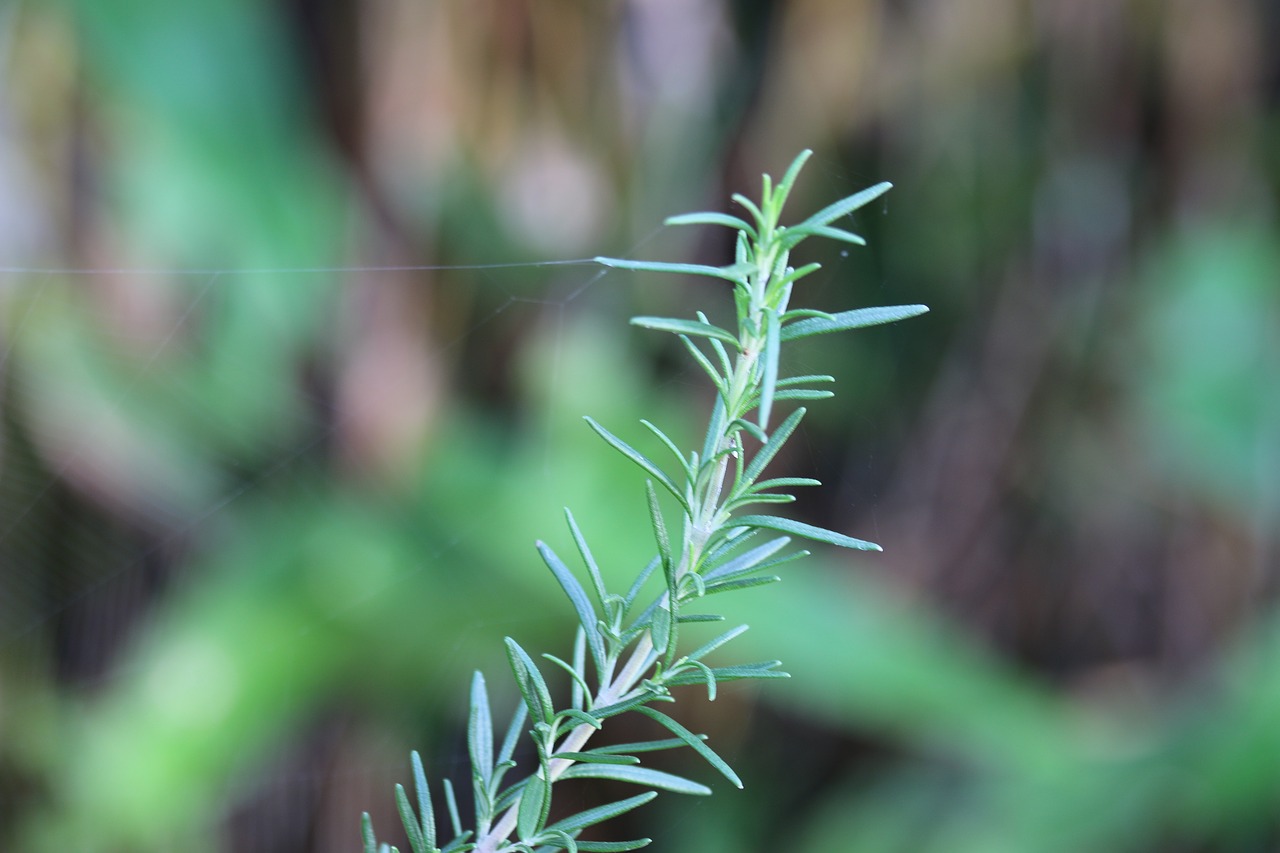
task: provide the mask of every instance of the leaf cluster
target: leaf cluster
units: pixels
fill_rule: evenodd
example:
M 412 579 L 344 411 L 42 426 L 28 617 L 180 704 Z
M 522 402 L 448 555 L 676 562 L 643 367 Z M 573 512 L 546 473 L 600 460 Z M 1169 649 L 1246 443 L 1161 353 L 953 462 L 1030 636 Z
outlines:
M 765 174 L 760 204 L 735 194 L 750 219 L 719 213 L 695 213 L 669 218 L 669 225 L 710 224 L 738 231 L 734 263 L 723 267 L 603 258 L 596 261 L 611 268 L 714 276 L 733 283 L 737 328 L 716 327 L 700 312 L 693 318 L 636 317 L 634 325 L 675 334 L 718 392 L 701 447 L 685 452 L 655 423 L 640 421 L 670 459 L 663 465 L 593 419 L 585 418 L 592 431 L 643 472 L 656 553 L 625 592 L 611 591 L 579 525 L 567 509 L 566 519 L 581 567 L 577 573 L 545 543 L 537 543 L 538 552 L 571 605 L 579 623 L 571 661 L 547 653 L 534 658 L 512 638 L 506 638 L 508 662 L 521 697 L 495 753 L 493 721 L 484 677 L 476 672 L 472 682 L 468 734 L 474 813 L 471 829 L 464 829 L 451 783 L 443 783 L 453 840 L 437 848 L 436 823 L 421 759 L 413 753 L 416 810 L 402 786 L 396 786 L 397 801 L 413 853 L 541 853 L 545 851 L 623 851 L 645 846 L 650 841 L 600 842 L 580 839 L 582 830 L 648 803 L 659 789 L 702 796 L 711 790 L 701 783 L 641 765 L 641 754 L 688 746 L 738 788 L 742 780 L 698 735 L 652 705 L 673 702 L 672 687 L 702 684 L 712 702 L 722 682 L 788 677 L 774 660 L 714 667 L 707 658 L 748 629 L 744 624 L 728 629 L 692 651 L 680 651 L 683 625 L 725 620 L 721 614 L 704 612 L 710 596 L 777 582 L 776 569 L 809 552 L 791 548 L 794 537 L 860 550 L 880 550 L 872 543 L 758 509 L 794 501 L 793 488 L 821 485 L 809 478 L 763 476 L 806 414 L 802 407 L 771 427 L 774 403 L 831 397 L 827 375 L 781 376 L 780 345 L 803 337 L 895 321 L 927 311 L 919 305 L 858 309 L 835 314 L 789 307 L 794 286 L 819 265 L 789 266 L 790 251 L 810 236 L 864 245 L 862 237 L 833 224 L 890 189 L 885 182 L 836 202 L 791 227 L 779 224 L 783 208 L 808 151 L 798 156 L 777 185 Z M 548 823 L 555 783 L 571 778 L 601 778 L 637 784 L 647 792 Z M 612 717 L 633 712 L 650 718 L 671 736 L 637 743 L 589 747 L 592 736 Z M 530 737 L 536 761 L 521 779 L 506 784 L 521 733 Z M 568 702 L 556 703 L 542 670 L 548 666 L 567 672 L 571 684 Z M 363 827 L 366 853 L 390 850 L 378 844 L 366 814 Z M 681 515 L 674 526 L 665 515 L 659 493 L 673 497 Z M 661 580 L 656 596 L 641 598 L 655 576 Z

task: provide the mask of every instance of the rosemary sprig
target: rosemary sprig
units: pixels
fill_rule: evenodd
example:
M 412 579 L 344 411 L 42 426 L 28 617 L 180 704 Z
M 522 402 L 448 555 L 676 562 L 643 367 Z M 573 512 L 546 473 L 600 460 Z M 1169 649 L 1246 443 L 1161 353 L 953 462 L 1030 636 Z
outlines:
M 790 488 L 820 484 L 807 478 L 760 478 L 806 414 L 800 407 L 771 429 L 775 403 L 829 397 L 829 375 L 780 376 L 781 344 L 799 338 L 904 319 L 927 311 L 921 304 L 860 309 L 833 314 L 789 307 L 794 285 L 819 267 L 816 263 L 793 269 L 788 263 L 791 250 L 811 235 L 863 245 L 863 238 L 832 224 L 886 192 L 891 184 L 882 183 L 838 201 L 794 226 L 779 225 L 782 209 L 809 151 L 799 154 L 776 187 L 765 174 L 760 203 L 734 195 L 750 219 L 708 212 L 671 217 L 668 225 L 709 224 L 738 231 L 734 263 L 720 267 L 597 257 L 608 268 L 714 276 L 733 283 L 737 329 L 716 327 L 700 312 L 695 319 L 636 317 L 632 324 L 677 335 L 718 391 L 701 448 L 685 452 L 655 424 L 642 423 L 676 459 L 667 469 L 591 418 L 586 422 L 601 438 L 645 472 L 650 519 L 657 552 L 624 595 L 607 590 L 586 539 L 570 512 L 565 513 L 589 586 L 547 544 L 536 543 L 540 555 L 572 605 L 579 622 L 572 662 L 543 654 L 544 662 L 567 671 L 573 681 L 569 703 L 557 706 L 537 661 L 512 638 L 506 639 L 510 667 L 522 697 L 495 755 L 491 713 L 484 678 L 477 672 L 472 682 L 468 736 L 475 810 L 473 828 L 464 830 L 451 785 L 445 780 L 444 791 L 453 838 L 437 848 L 437 827 L 420 758 L 413 754 L 417 809 L 398 785 L 397 801 L 413 853 L 524 853 L 633 850 L 650 841 L 597 842 L 578 839 L 583 829 L 646 804 L 659 789 L 706 795 L 711 790 L 698 782 L 642 766 L 639 754 L 679 746 L 689 746 L 738 788 L 743 786 L 736 773 L 698 735 L 650 705 L 674 701 L 670 687 L 702 683 L 713 701 L 720 682 L 787 677 L 777 660 L 712 668 L 704 659 L 747 629 L 739 625 L 686 654 L 679 651 L 682 624 L 724 620 L 719 614 L 687 614 L 684 606 L 715 594 L 774 582 L 776 567 L 809 552 L 788 550 L 794 537 L 860 550 L 880 550 L 876 544 L 776 515 L 740 512 L 746 507 L 792 502 Z M 556 782 L 572 778 L 606 778 L 639 784 L 649 792 L 547 823 Z M 633 744 L 587 748 L 607 719 L 632 711 L 663 725 L 673 737 Z M 504 786 L 519 735 L 528 725 L 537 763 L 522 780 Z M 390 853 L 394 848 L 378 844 L 366 813 L 362 828 L 365 853 Z M 668 492 L 680 507 L 679 527 L 669 526 L 658 492 Z M 643 607 L 637 601 L 648 579 L 661 570 L 662 591 Z

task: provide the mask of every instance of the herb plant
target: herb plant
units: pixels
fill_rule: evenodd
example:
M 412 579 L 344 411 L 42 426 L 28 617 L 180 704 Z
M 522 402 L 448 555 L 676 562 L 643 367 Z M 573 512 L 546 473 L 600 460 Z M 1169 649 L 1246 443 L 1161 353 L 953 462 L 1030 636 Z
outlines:
M 742 780 L 699 736 L 653 705 L 674 702 L 671 687 L 700 683 L 713 701 L 719 684 L 735 680 L 785 678 L 778 660 L 713 667 L 705 658 L 748 629 L 738 625 L 692 651 L 680 651 L 681 628 L 689 623 L 724 621 L 704 608 L 710 596 L 776 582 L 775 569 L 809 552 L 790 550 L 792 536 L 860 550 L 880 550 L 877 544 L 761 511 L 759 507 L 792 502 L 791 488 L 821 485 L 808 477 L 764 477 L 765 470 L 797 428 L 806 411 L 797 407 L 775 427 L 771 421 L 776 403 L 829 398 L 827 375 L 782 376 L 779 368 L 782 344 L 805 337 L 895 321 L 926 312 L 921 304 L 857 309 L 834 314 L 790 307 L 793 287 L 820 265 L 788 266 L 790 251 L 808 237 L 824 237 L 864 246 L 864 239 L 832 224 L 883 194 L 892 186 L 884 182 L 838 201 L 792 227 L 778 224 L 783 205 L 810 151 L 801 152 L 776 186 L 766 174 L 760 203 L 733 195 L 750 219 L 710 211 L 671 217 L 667 225 L 722 225 L 738 231 L 734 262 L 721 266 L 596 258 L 601 265 L 629 270 L 712 276 L 732 283 L 738 326 L 732 330 L 713 325 L 701 311 L 694 320 L 636 316 L 633 325 L 676 334 L 717 390 L 702 446 L 685 453 L 656 424 L 641 422 L 672 457 L 664 467 L 591 418 L 586 422 L 606 443 L 644 470 L 656 553 L 624 593 L 607 590 L 586 538 L 569 511 L 565 514 L 582 567 L 576 572 L 543 542 L 536 549 L 572 605 L 579 623 L 571 661 L 543 653 L 540 663 L 513 638 L 505 639 L 511 670 L 522 697 L 496 750 L 491 710 L 484 677 L 477 671 L 471 683 L 468 738 L 475 820 L 466 830 L 450 782 L 442 786 L 453 838 L 438 847 L 437 824 L 420 756 L 412 754 L 416 801 L 398 784 L 395 795 L 412 853 L 540 853 L 544 851 L 624 851 L 646 846 L 650 839 L 606 843 L 579 839 L 582 830 L 648 803 L 659 789 L 689 794 L 710 794 L 701 783 L 643 766 L 639 755 L 687 745 L 739 788 Z M 549 822 L 555 784 L 572 778 L 601 778 L 636 783 L 648 792 Z M 642 714 L 664 727 L 672 737 L 644 742 L 589 746 L 607 720 L 625 713 Z M 508 782 L 518 741 L 527 728 L 537 762 L 519 781 Z M 547 665 L 566 671 L 572 683 L 568 702 L 554 700 L 542 671 Z M 367 813 L 362 826 L 365 853 L 388 853 L 395 848 L 378 844 Z M 672 525 L 658 499 L 662 491 L 673 497 L 681 517 Z M 661 588 L 649 601 L 642 598 L 649 579 L 660 575 Z

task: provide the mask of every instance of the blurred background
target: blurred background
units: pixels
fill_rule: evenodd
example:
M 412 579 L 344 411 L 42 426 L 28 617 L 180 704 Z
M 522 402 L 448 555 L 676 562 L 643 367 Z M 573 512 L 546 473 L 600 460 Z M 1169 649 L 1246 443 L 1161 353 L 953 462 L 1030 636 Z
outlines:
M 798 300 L 826 309 L 925 302 L 933 312 L 910 322 L 796 344 L 787 369 L 836 374 L 838 397 L 814 408 L 781 466 L 827 484 L 797 504 L 798 517 L 883 544 L 884 555 L 820 554 L 724 607 L 753 628 L 725 659 L 781 658 L 794 679 L 682 703 L 682 717 L 737 768 L 748 786 L 696 801 L 667 795 L 595 837 L 651 836 L 662 851 L 1272 851 L 1280 849 L 1280 238 L 1280 6 L 1267 0 L 611 0 L 190 0 L 7 0 L 0 20 L 0 849 L 19 851 L 355 851 L 362 810 L 396 841 L 393 788 L 419 748 L 433 777 L 466 778 L 463 725 L 469 672 L 484 669 L 498 705 L 513 707 L 500 638 L 565 654 L 574 618 L 532 548 L 536 538 L 570 549 L 561 507 L 571 506 L 614 583 L 626 583 L 651 554 L 640 475 L 584 428 L 585 413 L 638 443 L 642 416 L 687 439 L 710 400 L 703 378 L 663 336 L 628 328 L 629 315 L 729 311 L 721 283 L 609 272 L 571 261 L 602 254 L 723 264 L 733 249 L 722 232 L 660 228 L 664 215 L 727 205 L 814 148 L 789 208 L 795 218 L 882 179 L 897 188 L 845 225 L 867 236 L 869 248 L 805 245 L 802 258 L 824 263 Z M 695 756 L 673 754 L 662 766 L 713 782 Z M 579 788 L 579 808 L 622 792 Z

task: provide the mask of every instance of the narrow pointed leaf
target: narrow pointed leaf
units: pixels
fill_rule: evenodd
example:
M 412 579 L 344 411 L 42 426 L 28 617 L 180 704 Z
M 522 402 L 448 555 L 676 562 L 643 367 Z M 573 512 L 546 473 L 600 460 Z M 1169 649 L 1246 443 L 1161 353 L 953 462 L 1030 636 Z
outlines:
M 585 724 L 596 730 L 602 729 L 602 725 L 599 719 L 593 715 L 581 710 L 571 708 L 560 711 L 557 716 L 567 721 L 571 720 L 576 724 Z
M 778 389 L 800 385 L 819 383 L 831 383 L 835 381 L 833 376 L 825 375 L 813 374 L 815 375 L 804 375 L 785 378 L 778 381 Z
M 548 831 L 576 832 L 588 827 L 619 816 L 648 803 L 657 797 L 657 793 L 652 791 L 643 794 L 586 810 L 547 827 Z
M 754 237 L 757 230 L 749 223 L 742 219 L 727 214 L 712 212 L 698 212 L 668 217 L 663 223 L 670 226 L 697 224 L 706 224 L 721 225 L 747 232 Z
M 685 746 L 683 741 L 677 738 L 659 740 L 622 744 L 609 745 L 591 750 L 592 753 L 608 754 L 619 753 L 628 754 L 658 751 Z
M 587 686 L 581 671 L 572 664 L 556 656 L 549 653 L 543 653 L 541 657 L 557 666 L 570 675 L 576 692 L 581 693 Z M 575 708 L 580 707 L 576 703 L 577 697 L 575 697 Z M 578 630 L 578 636 L 582 635 L 581 629 Z
M 810 263 L 799 268 L 790 270 L 784 275 L 777 279 L 774 285 L 780 287 L 790 285 L 816 271 L 821 269 L 821 264 L 815 263 Z
M 735 264 L 723 267 L 681 263 L 655 262 L 603 257 L 595 257 L 593 261 L 607 267 L 637 271 L 701 275 L 736 281 L 753 269 L 748 265 Z
M 770 435 L 769 439 L 755 455 L 744 472 L 744 481 L 749 483 L 754 481 L 774 458 L 781 448 L 794 432 L 806 413 L 805 408 L 798 408 Z
M 776 575 L 768 575 L 766 576 L 756 576 L 733 580 L 727 580 L 707 585 L 706 594 L 711 595 L 757 587 L 779 582 L 781 578 Z
M 867 245 L 865 239 L 858 235 L 845 230 L 829 226 L 796 226 L 787 229 L 781 243 L 788 248 L 792 248 L 809 237 L 813 236 L 826 238 L 861 246 Z
M 650 633 L 653 645 L 659 652 L 665 654 L 670 644 L 672 624 L 670 611 L 666 608 L 660 606 L 654 612 L 650 627 Z
M 652 843 L 652 838 L 642 838 L 628 841 L 610 842 L 578 841 L 578 850 L 582 853 L 624 853 L 645 847 Z
M 755 203 L 745 196 L 736 193 L 731 196 L 731 200 L 748 210 L 759 225 L 763 227 L 765 222 L 765 218 L 759 207 Z
M 573 606 L 581 627 L 585 634 L 588 649 L 596 666 L 596 670 L 602 677 L 605 669 L 605 651 L 603 638 L 600 632 L 598 618 L 585 590 L 574 575 L 549 546 L 540 541 L 535 544 L 544 561 L 553 574 Z
M 687 477 L 692 478 L 693 474 L 692 470 L 686 461 L 681 450 L 669 436 L 657 426 L 648 420 L 642 419 L 640 422 L 656 436 L 667 448 L 674 455 L 681 466 Z
M 822 528 L 785 518 L 772 516 L 751 515 L 733 519 L 736 524 L 774 530 L 850 549 L 876 551 L 884 550 L 877 544 L 847 536 Z
M 665 522 L 656 494 L 651 481 L 646 481 L 646 491 L 648 506 L 650 513 L 652 526 L 661 561 L 668 590 L 674 592 L 675 584 L 675 566 L 670 546 L 670 541 Z
M 706 786 L 679 776 L 645 767 L 625 766 L 575 764 L 563 773 L 561 778 L 600 778 L 626 782 L 691 795 L 710 795 L 711 789 Z
M 445 793 L 447 809 L 450 817 L 451 825 L 455 835 L 460 838 L 463 834 L 456 797 L 452 784 L 449 779 L 445 778 L 443 782 Z M 448 846 L 453 846 L 452 843 Z
M 622 765 L 634 766 L 640 764 L 639 759 L 634 756 L 623 754 L 613 754 L 594 752 L 557 752 L 555 757 L 586 763 Z
M 781 664 L 777 661 L 763 663 L 725 667 L 711 668 L 718 682 L 724 682 L 744 680 L 790 678 L 790 674 L 773 668 Z M 689 672 L 676 675 L 666 681 L 669 686 L 679 686 L 703 683 L 704 679 L 701 673 Z
M 428 846 L 418 819 L 414 814 L 406 792 L 402 784 L 395 784 L 395 797 L 398 809 L 412 853 L 431 853 L 434 845 Z
M 650 561 L 637 577 L 629 589 L 624 601 L 628 611 L 633 604 L 637 596 L 644 585 L 661 564 L 661 557 L 656 557 Z
M 822 486 L 821 482 L 815 479 L 799 477 L 784 477 L 755 482 L 749 491 L 760 492 L 775 488 L 807 487 Z
M 798 321 L 781 329 L 781 340 L 786 341 L 809 336 L 872 326 L 894 322 L 927 313 L 927 306 L 917 304 L 856 309 L 832 315 L 830 319 L 816 317 Z
M 362 814 L 361 828 L 364 853 L 377 853 L 377 842 L 372 825 L 371 816 L 366 812 Z
M 692 336 L 713 338 L 729 344 L 736 347 L 738 343 L 737 337 L 728 331 L 712 324 L 691 320 L 645 316 L 638 316 L 631 319 L 631 324 L 649 329 Z
M 834 396 L 834 393 L 828 390 L 806 389 L 784 389 L 777 391 L 774 398 L 775 402 L 793 400 L 813 401 L 816 400 L 828 399 Z
M 646 691 L 637 696 L 604 706 L 593 708 L 591 714 L 601 720 L 620 714 L 660 698 L 651 691 Z
M 743 786 L 742 781 L 726 762 L 722 759 L 697 735 L 669 716 L 649 707 L 640 707 L 637 712 L 649 717 L 665 727 L 706 760 L 740 790 Z
M 700 660 L 708 654 L 726 644 L 744 633 L 749 629 L 747 625 L 741 625 L 723 633 L 686 656 L 691 660 Z
M 485 792 L 489 789 L 493 764 L 493 735 L 491 714 L 485 682 L 482 674 L 477 670 L 473 675 L 470 699 L 470 710 L 468 724 L 468 745 L 473 774 L 477 774 Z
M 687 336 L 681 335 L 680 340 L 690 354 L 707 375 L 721 396 L 727 395 L 727 388 L 725 384 L 725 380 L 710 361 Z
M 810 551 L 804 550 L 794 552 L 762 561 L 749 565 L 744 565 L 723 571 L 717 570 L 714 578 L 706 578 L 708 588 L 723 583 L 756 573 L 774 569 L 777 567 L 810 555 Z
M 819 226 L 811 229 L 812 236 L 816 236 L 854 244 L 854 245 L 865 246 L 867 241 L 859 235 L 842 229 L 829 226 Z
M 668 475 L 664 472 L 652 461 L 606 429 L 590 417 L 585 417 L 587 422 L 604 440 L 629 459 L 643 469 L 662 485 L 688 510 L 685 497 Z
M 547 685 L 532 659 L 512 638 L 508 637 L 504 639 L 508 650 L 508 658 L 518 686 L 531 715 L 535 722 L 551 723 L 554 712 L 554 708 Z
M 420 754 L 415 750 L 411 754 L 411 762 L 423 838 L 426 846 L 430 850 L 434 850 L 436 846 L 436 840 L 435 819 L 427 781 Z
M 522 703 L 518 703 L 513 714 L 512 719 L 506 731 L 497 759 L 498 765 L 512 760 L 515 747 L 527 718 L 527 706 Z
M 539 833 L 549 812 L 550 798 L 550 784 L 538 773 L 529 777 L 525 784 L 522 792 L 518 811 L 517 828 L 518 836 L 522 839 L 530 839 Z
M 599 601 L 602 607 L 608 596 L 600 570 L 586 541 L 570 510 L 566 507 L 565 512 L 568 525 L 576 546 L 587 569 Z
M 777 190 L 779 200 L 784 202 L 800 171 L 812 154 L 811 149 L 803 149 L 792 162 L 778 185 Z
M 879 197 L 892 188 L 892 184 L 888 182 L 882 182 L 832 204 L 812 215 L 797 227 L 803 229 L 826 225 L 864 206 Z

